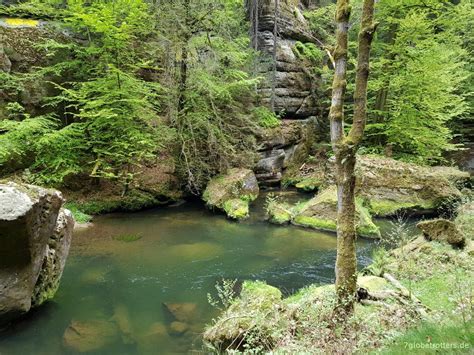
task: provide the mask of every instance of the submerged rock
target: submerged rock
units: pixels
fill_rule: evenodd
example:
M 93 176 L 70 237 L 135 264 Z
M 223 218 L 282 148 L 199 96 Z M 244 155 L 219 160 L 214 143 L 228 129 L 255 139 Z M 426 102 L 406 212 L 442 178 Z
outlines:
M 0 284 L 2 288 L 0 295 L 0 323 L 6 323 L 20 316 L 32 308 L 40 305 L 47 300 L 52 298 L 57 290 L 68 253 L 71 240 L 74 223 L 73 217 L 69 211 L 62 208 L 64 201 L 59 191 L 46 189 L 31 185 L 21 185 L 13 183 L 0 184 Z
M 441 242 L 446 242 L 451 245 L 458 247 L 462 247 L 465 245 L 466 239 L 463 233 L 459 231 L 454 222 L 444 219 L 434 219 L 436 220 L 431 220 L 419 222 L 416 226 L 422 231 L 425 238 L 431 241 L 434 240 Z
M 166 314 L 171 317 L 172 320 L 184 323 L 191 323 L 195 321 L 198 317 L 198 308 L 196 303 L 186 302 L 188 303 L 163 303 L 163 308 Z
M 184 334 L 189 330 L 189 325 L 186 323 L 177 321 L 173 321 L 169 326 L 169 330 L 168 331 L 170 335 L 175 336 L 180 336 Z
M 336 231 L 337 213 L 337 192 L 335 186 L 330 186 L 321 192 L 312 199 L 305 203 L 295 209 L 294 216 L 292 223 L 300 226 L 329 231 Z M 356 200 L 356 230 L 359 235 L 371 238 L 380 238 L 380 233 L 379 229 L 373 222 L 371 216 L 367 209 L 363 206 L 360 200 Z
M 233 168 L 228 171 L 227 174 L 216 177 L 209 182 L 203 195 L 203 199 L 209 207 L 224 210 L 230 218 L 239 219 L 244 219 L 248 217 L 248 209 L 249 203 L 253 201 L 258 197 L 259 189 L 255 175 L 251 170 L 247 169 Z
M 65 331 L 63 338 L 64 346 L 71 351 L 83 353 L 86 352 L 97 351 L 107 346 L 118 342 L 120 338 L 119 334 L 119 330 L 117 326 L 114 322 L 103 320 L 79 321 L 73 320 Z

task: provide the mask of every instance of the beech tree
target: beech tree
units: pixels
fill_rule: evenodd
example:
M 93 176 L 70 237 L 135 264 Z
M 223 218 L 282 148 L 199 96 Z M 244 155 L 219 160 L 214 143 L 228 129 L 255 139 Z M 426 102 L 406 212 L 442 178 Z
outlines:
M 350 14 L 351 10 L 349 0 L 337 0 L 336 17 L 336 46 L 333 54 L 335 65 L 335 70 L 332 88 L 332 98 L 329 116 L 330 120 L 331 141 L 336 159 L 336 179 L 338 199 L 337 231 L 336 290 L 337 296 L 336 315 L 339 319 L 343 319 L 353 312 L 357 277 L 355 213 L 355 174 L 356 154 L 358 147 L 362 140 L 366 121 L 367 86 L 369 73 L 369 61 L 371 44 L 376 27 L 374 20 L 374 0 L 364 0 L 361 24 L 358 40 L 358 55 L 355 84 L 353 119 L 352 127 L 347 135 L 344 131 L 344 96 L 347 84 L 348 34 Z

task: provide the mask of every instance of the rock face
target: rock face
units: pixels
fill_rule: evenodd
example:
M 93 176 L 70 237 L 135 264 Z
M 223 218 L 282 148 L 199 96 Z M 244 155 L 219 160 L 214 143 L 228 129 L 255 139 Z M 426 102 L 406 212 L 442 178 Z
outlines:
M 323 230 L 336 231 L 337 211 L 337 194 L 335 186 L 331 186 L 322 191 L 315 197 L 297 208 L 294 212 L 293 224 Z M 356 219 L 357 223 L 356 228 L 358 235 L 373 238 L 380 238 L 380 232 L 378 227 L 372 221 L 370 213 L 362 205 L 361 200 L 356 200 Z
M 68 253 L 71 240 L 74 221 L 70 212 L 61 208 L 64 202 L 61 193 L 55 190 L 50 190 L 30 185 L 19 185 L 14 183 L 0 184 L 0 323 L 6 323 L 53 297 L 58 287 Z
M 301 12 L 306 6 L 299 1 L 295 0 L 279 0 L 277 11 L 276 66 L 276 72 L 273 73 L 273 58 L 275 43 L 274 29 L 275 25 L 275 0 L 258 0 L 258 26 L 256 34 L 257 49 L 266 55 L 268 63 L 263 66 L 264 73 L 269 78 L 260 89 L 263 103 L 269 106 L 272 98 L 272 80 L 274 79 L 275 94 L 274 105 L 275 112 L 284 112 L 285 117 L 304 118 L 316 115 L 316 108 L 315 99 L 312 93 L 312 81 L 301 60 L 297 58 L 293 50 L 296 42 L 312 42 L 308 25 Z M 247 9 L 251 18 L 255 18 L 255 1 L 247 1 Z
M 267 129 L 259 139 L 259 153 L 261 157 L 254 169 L 258 181 L 262 184 L 269 185 L 278 184 L 281 180 L 285 169 L 301 156 L 306 156 L 308 145 L 312 138 L 317 136 L 316 123 L 316 119 L 302 120 L 291 120 L 283 119 L 279 127 Z
M 446 242 L 452 246 L 461 247 L 465 246 L 466 239 L 464 235 L 457 227 L 454 222 L 444 219 L 434 219 L 436 220 L 423 221 L 418 223 L 417 226 L 423 233 L 424 237 L 430 241 L 435 240 L 435 241 Z
M 258 183 L 254 173 L 248 169 L 233 168 L 228 171 L 227 174 L 216 177 L 209 182 L 203 195 L 203 199 L 209 207 L 216 208 L 224 210 L 229 217 L 235 219 L 246 219 L 249 215 L 249 203 L 253 201 L 258 197 L 259 191 Z

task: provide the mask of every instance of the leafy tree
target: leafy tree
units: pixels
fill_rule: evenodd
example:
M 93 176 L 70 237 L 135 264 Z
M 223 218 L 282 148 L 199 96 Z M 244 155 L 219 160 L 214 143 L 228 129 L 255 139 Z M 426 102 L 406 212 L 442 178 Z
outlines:
M 412 0 L 408 1 L 384 0 L 378 6 L 377 18 L 384 19 L 374 43 L 374 58 L 372 78 L 369 88 L 369 123 L 367 127 L 367 143 L 375 148 L 375 152 L 386 152 L 400 158 L 421 163 L 436 163 L 443 159 L 443 153 L 457 148 L 452 142 L 453 136 L 449 122 L 464 118 L 469 109 L 465 94 L 470 91 L 465 87 L 469 75 L 467 46 L 463 42 L 463 28 L 472 27 L 472 9 L 466 0 L 457 5 L 447 1 L 428 1 Z
M 374 14 L 374 0 L 364 0 L 359 34 L 357 64 L 355 84 L 352 126 L 347 136 L 344 131 L 344 99 L 347 83 L 348 33 L 350 15 L 351 9 L 348 0 L 338 0 L 336 14 L 336 46 L 333 54 L 335 65 L 331 106 L 329 116 L 330 120 L 331 140 L 336 160 L 336 167 L 335 171 L 338 201 L 337 216 L 337 238 L 336 285 L 337 301 L 335 311 L 338 319 L 343 320 L 353 312 L 356 289 L 357 273 L 355 215 L 355 175 L 356 153 L 363 137 L 366 120 L 366 112 L 367 90 L 369 70 L 369 60 L 371 45 L 376 26 L 373 20 Z

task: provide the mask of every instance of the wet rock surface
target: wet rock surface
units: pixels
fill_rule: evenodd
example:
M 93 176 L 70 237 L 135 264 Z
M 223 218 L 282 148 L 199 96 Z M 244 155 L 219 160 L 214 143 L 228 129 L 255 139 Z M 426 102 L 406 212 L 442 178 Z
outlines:
M 69 249 L 74 223 L 72 216 L 69 211 L 62 209 L 64 201 L 59 191 L 46 189 L 31 185 L 21 185 L 13 183 L 0 184 L 0 323 L 5 324 L 27 312 L 33 307 L 39 306 L 47 300 L 53 297 L 58 287 Z

